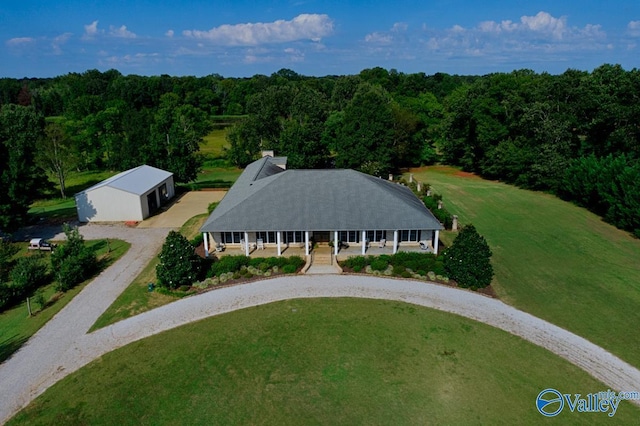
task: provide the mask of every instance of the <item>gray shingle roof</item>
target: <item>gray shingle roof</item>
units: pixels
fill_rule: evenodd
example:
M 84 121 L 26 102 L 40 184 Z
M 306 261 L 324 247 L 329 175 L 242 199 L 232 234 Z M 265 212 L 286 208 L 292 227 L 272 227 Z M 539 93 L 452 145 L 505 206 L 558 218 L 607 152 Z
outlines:
M 84 193 L 89 192 L 98 188 L 106 186 L 115 188 L 138 195 L 141 195 L 158 185 L 174 174 L 170 172 L 146 165 L 142 165 L 122 172 L 95 185 L 79 193 Z
M 441 224 L 415 195 L 407 187 L 352 170 L 283 170 L 272 164 L 270 157 L 264 157 L 248 166 L 202 227 L 203 232 L 308 230 L 313 231 L 358 230 L 425 229 L 443 229 Z

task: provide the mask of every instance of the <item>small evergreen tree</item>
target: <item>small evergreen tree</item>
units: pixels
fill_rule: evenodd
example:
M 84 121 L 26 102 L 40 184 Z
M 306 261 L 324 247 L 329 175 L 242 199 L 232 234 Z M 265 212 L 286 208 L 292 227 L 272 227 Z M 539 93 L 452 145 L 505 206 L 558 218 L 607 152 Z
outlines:
M 156 267 L 156 275 L 159 286 L 173 290 L 184 285 L 191 285 L 197 278 L 202 264 L 201 260 L 195 252 L 194 248 L 188 240 L 178 232 L 172 230 L 168 235 L 163 246 L 160 256 L 160 262 Z
M 444 259 L 444 266 L 450 278 L 453 279 L 462 287 L 474 289 L 483 288 L 487 286 L 491 283 L 493 276 L 493 269 L 490 260 L 492 253 L 484 237 L 479 234 L 473 225 L 469 224 L 462 229 L 454 241 L 451 247 L 444 251 L 443 255 Z

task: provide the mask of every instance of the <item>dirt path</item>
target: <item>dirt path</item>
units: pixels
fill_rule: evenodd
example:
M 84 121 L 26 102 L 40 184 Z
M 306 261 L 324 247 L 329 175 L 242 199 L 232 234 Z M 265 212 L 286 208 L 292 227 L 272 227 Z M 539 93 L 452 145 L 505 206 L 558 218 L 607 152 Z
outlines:
M 219 289 L 194 297 L 186 298 L 120 322 L 90 334 L 85 333 L 101 313 L 131 280 L 134 269 L 151 257 L 152 250 L 146 250 L 146 257 L 139 253 L 123 259 L 95 280 L 16 354 L 0 367 L 0 422 L 3 422 L 60 379 L 82 367 L 101 355 L 132 342 L 197 320 L 247 307 L 296 298 L 327 297 L 350 297 L 395 300 L 442 310 L 483 322 L 519 336 L 564 358 L 586 371 L 612 389 L 628 391 L 640 390 L 640 371 L 601 348 L 574 334 L 496 300 L 472 292 L 421 282 L 349 275 L 290 276 Z M 152 241 L 159 246 L 162 241 L 160 233 Z M 141 245 L 137 244 L 131 251 L 139 251 Z

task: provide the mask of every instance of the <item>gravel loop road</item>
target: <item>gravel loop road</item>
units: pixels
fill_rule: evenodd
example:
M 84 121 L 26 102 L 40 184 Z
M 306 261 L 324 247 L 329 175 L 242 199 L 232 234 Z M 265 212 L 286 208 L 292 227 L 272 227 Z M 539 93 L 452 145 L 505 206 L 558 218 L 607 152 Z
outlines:
M 130 250 L 113 265 L 104 271 L 89 284 L 63 309 L 32 337 L 17 353 L 0 365 L 0 411 L 0 423 L 4 423 L 12 415 L 27 404 L 47 388 L 71 372 L 76 370 L 79 361 L 85 364 L 90 361 L 81 357 L 87 332 L 97 319 L 115 300 L 122 291 L 132 282 L 158 251 L 170 229 L 162 228 L 144 230 L 115 225 L 83 225 L 79 230 L 86 240 L 105 238 L 124 240 L 132 244 Z M 63 240 L 65 235 L 48 230 L 50 238 L 56 240 Z
M 60 379 L 108 352 L 132 342 L 188 323 L 235 310 L 288 299 L 320 297 L 348 297 L 395 300 L 437 309 L 483 322 L 521 337 L 562 357 L 586 371 L 614 390 L 640 391 L 640 371 L 603 349 L 572 333 L 494 299 L 472 292 L 429 283 L 352 275 L 287 276 L 219 289 L 181 300 L 141 314 L 88 334 L 87 330 L 146 264 L 161 245 L 168 230 L 146 230 L 142 234 L 130 229 L 119 237 L 132 243 L 132 249 L 120 261 L 99 276 L 10 359 L 0 366 L 0 422 L 4 422 L 11 416 Z M 110 238 L 115 238 L 118 231 L 109 233 Z M 103 232 L 95 227 L 96 234 Z

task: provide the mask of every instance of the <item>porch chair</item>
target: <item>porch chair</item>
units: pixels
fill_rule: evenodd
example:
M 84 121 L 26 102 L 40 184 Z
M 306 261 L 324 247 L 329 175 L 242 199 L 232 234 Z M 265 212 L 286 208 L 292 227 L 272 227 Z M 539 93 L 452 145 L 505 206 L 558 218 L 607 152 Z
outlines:
M 379 242 L 379 248 L 384 248 L 386 244 L 386 239 L 380 239 Z
M 264 244 L 263 239 L 257 239 L 257 249 L 262 250 L 264 250 Z

